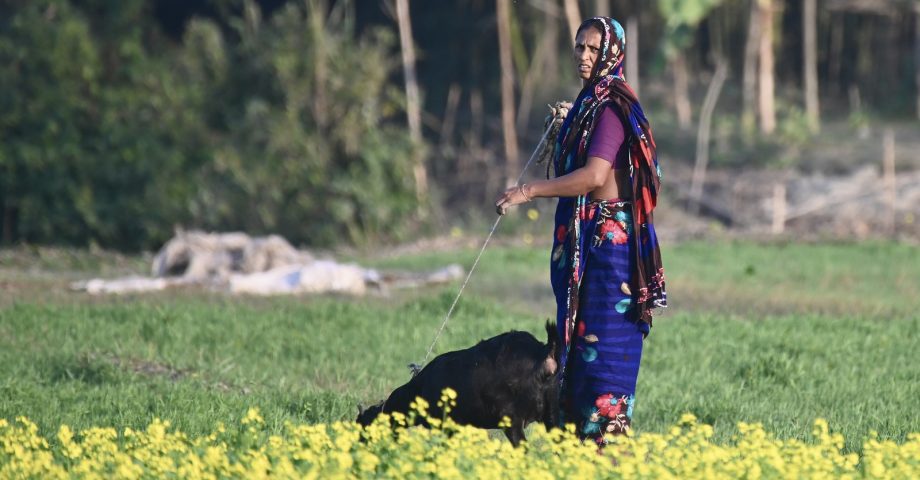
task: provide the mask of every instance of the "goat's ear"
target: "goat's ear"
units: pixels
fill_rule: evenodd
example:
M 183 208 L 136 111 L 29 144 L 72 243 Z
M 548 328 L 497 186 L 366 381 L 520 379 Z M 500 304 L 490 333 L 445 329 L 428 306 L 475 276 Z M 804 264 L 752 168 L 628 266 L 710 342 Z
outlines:
M 364 409 L 363 405 L 359 403 L 357 406 L 358 414 L 359 415 L 364 412 L 365 409 Z
M 553 358 L 559 361 L 562 346 L 560 345 L 559 334 L 556 323 L 549 320 L 548 319 L 545 326 L 547 333 L 547 346 L 549 350 L 549 355 Z
M 547 320 L 545 326 L 547 334 L 547 345 L 552 347 L 556 347 L 559 343 L 559 337 L 557 328 L 556 323 L 549 320 Z

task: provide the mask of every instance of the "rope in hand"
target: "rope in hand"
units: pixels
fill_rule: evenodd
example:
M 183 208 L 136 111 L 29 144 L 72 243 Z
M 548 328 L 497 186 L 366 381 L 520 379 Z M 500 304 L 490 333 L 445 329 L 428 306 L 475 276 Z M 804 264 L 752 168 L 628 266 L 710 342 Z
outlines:
M 494 234 L 503 216 L 499 215 L 496 219 L 464 281 L 461 286 L 448 311 L 432 342 L 428 348 L 425 356 L 421 364 L 411 363 L 409 366 L 413 377 L 418 374 L 426 363 L 432 352 L 434 347 L 451 316 L 460 298 L 479 262 L 486 248 Z M 541 137 L 540 141 L 516 180 L 515 185 L 520 185 L 521 180 L 536 156 L 543 151 L 542 148 L 551 130 L 558 126 L 555 119 L 548 122 L 549 124 Z

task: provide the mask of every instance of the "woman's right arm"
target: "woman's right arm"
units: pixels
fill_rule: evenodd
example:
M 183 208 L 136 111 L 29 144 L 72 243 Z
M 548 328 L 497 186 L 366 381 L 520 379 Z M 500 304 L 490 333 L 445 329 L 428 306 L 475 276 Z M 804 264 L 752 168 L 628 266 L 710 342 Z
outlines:
M 604 185 L 612 171 L 610 162 L 598 157 L 589 157 L 584 167 L 579 168 L 566 175 L 546 180 L 539 180 L 519 186 L 510 187 L 502 194 L 496 202 L 497 211 L 501 214 L 505 213 L 508 207 L 524 203 L 538 197 L 568 197 L 584 195 Z

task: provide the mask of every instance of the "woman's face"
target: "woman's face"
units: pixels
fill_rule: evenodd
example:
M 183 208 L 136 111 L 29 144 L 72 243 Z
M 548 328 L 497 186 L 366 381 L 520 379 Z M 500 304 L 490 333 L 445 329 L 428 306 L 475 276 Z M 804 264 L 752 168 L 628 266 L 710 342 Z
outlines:
M 575 40 L 574 51 L 574 55 L 577 75 L 583 80 L 590 80 L 593 71 L 599 56 L 602 38 L 601 33 L 595 28 L 591 27 L 587 27 L 578 32 Z

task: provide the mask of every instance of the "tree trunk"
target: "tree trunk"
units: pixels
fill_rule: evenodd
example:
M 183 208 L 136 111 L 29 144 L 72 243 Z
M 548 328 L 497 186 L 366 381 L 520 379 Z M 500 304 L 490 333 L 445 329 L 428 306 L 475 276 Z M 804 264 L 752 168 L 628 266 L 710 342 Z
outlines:
M 414 43 L 412 35 L 409 5 L 409 0 L 396 0 L 396 8 L 399 32 L 407 102 L 407 117 L 411 140 L 414 145 L 413 171 L 415 180 L 417 199 L 419 203 L 419 213 L 424 214 L 427 202 L 428 190 L 427 171 L 422 153 L 421 111 L 419 90 L 415 70 L 415 58 Z
M 627 39 L 626 44 L 626 59 L 625 74 L 627 79 L 637 96 L 640 96 L 639 56 L 639 10 L 637 7 L 629 17 L 627 17 L 626 34 Z
M 440 144 L 442 150 L 447 147 L 452 143 L 454 130 L 459 103 L 462 91 L 460 85 L 455 82 L 450 85 L 445 108 L 444 120 L 441 125 L 440 136 Z
M 720 59 L 715 73 L 708 89 L 700 115 L 697 137 L 696 158 L 692 176 L 690 194 L 691 201 L 690 210 L 694 214 L 698 213 L 709 157 L 709 149 L 712 115 L 727 76 L 728 71 L 727 60 Z
M 671 61 L 674 83 L 674 94 L 675 104 L 679 128 L 685 130 L 690 128 L 692 121 L 692 115 L 691 104 L 689 98 L 688 77 L 685 57 L 682 53 L 678 53 Z
M 559 48 L 559 20 L 557 16 L 548 11 L 544 11 L 543 20 L 543 35 L 551 49 L 545 60 L 545 69 L 546 75 L 545 79 L 548 85 L 557 85 L 559 82 L 559 59 L 560 55 L 554 50 Z M 566 42 L 567 46 L 571 47 L 571 42 Z
M 313 116 L 315 123 L 323 130 L 328 124 L 328 111 L 326 98 L 327 68 L 327 54 L 325 45 L 326 35 L 323 20 L 326 16 L 326 7 L 323 2 L 307 1 L 310 32 L 313 47 L 314 81 L 315 87 L 312 100 Z
M 581 16 L 577 0 L 564 0 L 564 11 L 569 28 L 571 41 L 574 41 L 577 31 L 577 30 L 581 23 Z
M 595 0 L 595 6 L 594 11 L 592 16 L 610 16 L 610 0 Z
M 810 129 L 816 134 L 820 129 L 819 90 L 817 64 L 817 0 L 803 0 L 803 61 L 804 91 L 806 112 Z
M 15 231 L 18 214 L 18 210 L 15 206 L 6 204 L 4 202 L 2 206 L 3 218 L 0 227 L 0 244 L 11 245 L 15 239 Z
M 510 15 L 509 0 L 497 0 L 496 5 L 498 28 L 500 65 L 501 71 L 501 85 L 502 127 L 504 140 L 506 163 L 506 184 L 510 186 L 516 181 L 520 168 L 515 121 L 514 90 L 514 77 L 511 53 L 510 24 Z
M 844 19 L 843 15 L 836 15 L 832 13 L 830 16 L 830 35 L 828 51 L 828 71 L 827 75 L 828 81 L 826 84 L 831 86 L 832 94 L 836 96 L 844 92 L 841 71 L 844 40 Z
M 915 81 L 917 98 L 916 113 L 918 120 L 920 120 L 920 5 L 915 5 L 915 27 L 914 63 Z
M 525 132 L 533 104 L 533 100 L 538 88 L 538 84 L 546 78 L 544 71 L 547 58 L 557 56 L 558 52 L 555 47 L 551 42 L 551 37 L 547 36 L 541 36 L 540 41 L 536 46 L 535 50 L 531 56 L 532 60 L 521 82 L 521 88 L 520 99 L 518 103 L 519 108 L 516 115 L 516 128 Z
M 773 42 L 773 33 L 774 13 L 772 0 L 758 0 L 758 6 L 760 10 L 760 15 L 761 32 L 759 46 L 760 67 L 759 72 L 759 89 L 758 102 L 761 132 L 765 134 L 772 134 L 776 127 L 775 100 L 775 80 Z
M 757 0 L 752 0 L 751 4 L 747 39 L 745 45 L 742 79 L 742 111 L 741 120 L 743 131 L 747 134 L 752 133 L 755 127 L 757 82 L 758 48 L 760 42 L 761 32 L 760 11 L 757 5 Z
M 469 98 L 470 120 L 470 127 L 467 138 L 468 144 L 468 152 L 460 157 L 458 168 L 458 179 L 461 185 L 471 186 L 475 184 L 481 183 L 481 179 L 476 177 L 474 174 L 482 156 L 482 145 L 483 123 L 484 116 L 482 95 L 480 91 L 475 88 L 471 90 Z M 487 191 L 487 196 L 495 193 L 491 191 Z M 493 177 L 489 174 L 487 178 Z

